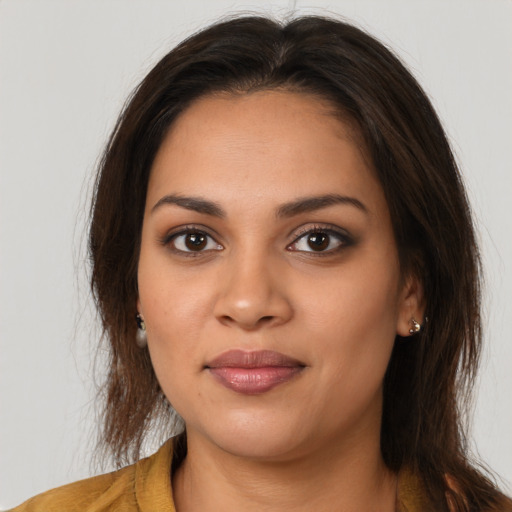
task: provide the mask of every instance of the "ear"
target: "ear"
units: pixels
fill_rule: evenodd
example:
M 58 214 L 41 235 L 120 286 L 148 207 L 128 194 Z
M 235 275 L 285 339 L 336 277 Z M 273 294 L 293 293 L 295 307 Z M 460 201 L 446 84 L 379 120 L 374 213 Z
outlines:
M 143 312 L 142 310 L 140 298 L 137 296 L 136 306 L 138 314 L 139 313 L 143 318 Z
M 423 286 L 420 280 L 414 276 L 410 276 L 406 278 L 401 290 L 399 299 L 397 323 L 396 331 L 399 336 L 405 337 L 410 336 L 410 330 L 413 326 L 413 320 L 423 326 L 425 321 L 424 317 L 425 307 L 425 303 Z

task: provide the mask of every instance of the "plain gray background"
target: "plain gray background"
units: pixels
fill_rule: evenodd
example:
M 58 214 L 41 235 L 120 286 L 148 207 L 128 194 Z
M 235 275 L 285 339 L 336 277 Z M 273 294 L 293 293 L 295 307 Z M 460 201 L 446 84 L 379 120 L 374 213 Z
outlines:
M 154 0 L 0 0 L 0 410 L 0 508 L 12 506 L 43 490 L 94 474 L 90 461 L 94 439 L 96 386 L 92 370 L 97 351 L 98 332 L 87 286 L 87 261 L 84 245 L 88 195 L 95 162 L 126 96 L 156 61 L 183 37 L 225 14 L 240 11 L 265 12 L 283 16 L 294 12 L 337 13 L 359 24 L 394 48 L 412 69 L 433 100 L 446 127 L 465 176 L 480 231 L 486 273 L 485 332 L 487 342 L 476 402 L 474 441 L 483 459 L 501 475 L 510 492 L 512 480 L 512 172 L 512 2 L 508 0 L 391 0 L 283 1 L 247 3 L 223 0 L 158 1 Z

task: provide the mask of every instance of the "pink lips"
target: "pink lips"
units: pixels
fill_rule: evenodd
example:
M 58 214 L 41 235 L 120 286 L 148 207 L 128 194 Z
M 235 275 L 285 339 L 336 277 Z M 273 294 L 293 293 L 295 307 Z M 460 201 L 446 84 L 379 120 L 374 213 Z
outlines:
M 303 363 L 274 351 L 253 351 L 231 350 L 221 354 L 206 365 L 206 369 L 225 387 L 239 393 L 252 395 L 264 393 L 281 384 L 290 380 L 305 367 Z

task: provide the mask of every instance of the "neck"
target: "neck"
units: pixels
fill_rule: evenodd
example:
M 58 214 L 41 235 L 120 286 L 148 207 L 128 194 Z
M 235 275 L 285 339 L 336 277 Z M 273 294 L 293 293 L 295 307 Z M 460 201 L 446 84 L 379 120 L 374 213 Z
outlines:
M 173 489 L 177 512 L 205 512 L 222 510 L 226 512 L 243 510 L 248 512 L 265 510 L 269 512 L 286 510 L 296 512 L 315 510 L 345 512 L 356 510 L 391 512 L 395 511 L 397 480 L 396 475 L 387 469 L 382 459 L 378 440 L 361 451 L 361 443 L 350 443 L 353 448 L 327 444 L 325 449 L 317 448 L 297 456 L 273 460 L 250 459 L 234 455 L 206 442 L 199 437 L 189 434 L 187 456 L 173 477 Z

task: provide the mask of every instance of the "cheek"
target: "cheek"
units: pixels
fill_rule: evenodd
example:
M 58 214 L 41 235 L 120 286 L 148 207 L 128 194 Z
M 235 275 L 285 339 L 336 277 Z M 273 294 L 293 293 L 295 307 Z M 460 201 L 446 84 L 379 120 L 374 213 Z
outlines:
M 203 275 L 199 280 L 196 274 L 189 269 L 180 267 L 172 264 L 164 252 L 150 248 L 142 249 L 139 262 L 138 277 L 139 297 L 142 310 L 148 326 L 148 334 L 153 333 L 156 337 L 167 332 L 186 334 L 197 328 L 199 317 L 207 313 L 209 309 L 206 305 L 210 299 L 208 295 L 211 291 L 211 287 L 208 282 L 208 276 Z
M 204 362 L 198 346 L 202 330 L 211 309 L 211 288 L 205 278 L 199 282 L 186 272 L 170 268 L 168 261 L 164 258 L 147 253 L 141 252 L 138 275 L 140 305 L 146 322 L 147 330 L 148 347 L 156 375 L 164 391 L 170 398 L 176 383 L 184 379 L 186 370 L 200 369 Z
M 391 332 L 394 336 L 398 311 L 398 302 L 397 283 L 399 278 L 398 273 L 390 272 L 389 268 L 383 268 L 379 265 L 372 268 L 369 264 L 356 269 L 349 267 L 340 269 L 316 284 L 313 292 L 308 294 L 304 297 L 302 309 L 308 313 L 313 324 L 325 326 L 341 334 L 349 331 L 372 334 L 376 331 L 385 334 Z
M 190 287 L 173 286 L 160 282 L 153 287 L 148 287 L 141 290 L 141 298 L 147 296 L 148 311 L 146 317 L 148 348 L 154 371 L 164 393 L 170 402 L 181 415 L 184 411 L 183 396 L 188 397 L 185 405 L 190 397 L 198 393 L 194 386 L 197 384 L 195 378 L 200 372 L 204 363 L 204 357 L 197 343 L 201 336 L 203 321 L 200 317 L 207 309 L 204 298 L 200 293 L 191 291 Z
M 314 349 L 318 356 L 328 363 L 330 370 L 338 375 L 349 374 L 384 374 L 395 339 L 398 313 L 398 288 L 399 276 L 398 265 L 394 259 L 385 257 L 376 260 L 368 259 L 364 265 L 348 265 L 338 270 L 316 286 L 313 293 L 307 295 L 302 304 L 303 317 L 308 319 L 306 330 L 308 338 L 318 340 Z M 325 353 L 331 356 L 326 360 Z

